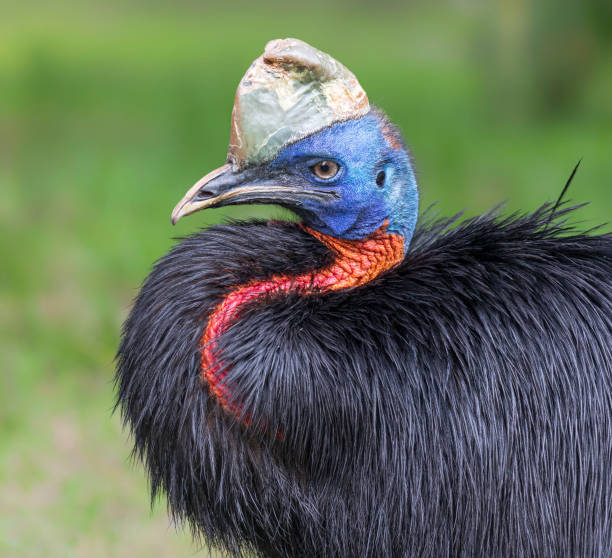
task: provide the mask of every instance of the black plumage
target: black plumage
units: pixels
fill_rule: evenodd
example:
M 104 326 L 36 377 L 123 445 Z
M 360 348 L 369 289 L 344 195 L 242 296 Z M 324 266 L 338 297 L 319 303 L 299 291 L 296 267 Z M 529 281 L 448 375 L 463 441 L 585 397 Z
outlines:
M 174 518 L 188 521 L 194 532 L 237 557 L 248 551 L 267 557 L 612 557 L 612 235 L 581 234 L 564 224 L 572 211 L 546 206 L 531 215 L 502 218 L 493 213 L 459 223 L 427 222 L 419 227 L 402 263 L 365 285 L 353 289 L 308 295 L 275 293 L 248 306 L 220 339 L 219 348 L 229 368 L 228 377 L 248 425 L 223 410 L 201 378 L 199 344 L 210 312 L 231 289 L 254 279 L 319 269 L 333 259 L 327 248 L 294 224 L 249 222 L 213 227 L 183 240 L 159 261 L 144 284 L 125 326 L 118 356 L 118 402 L 133 433 L 137 453 L 149 471 L 154 495 L 164 491 Z

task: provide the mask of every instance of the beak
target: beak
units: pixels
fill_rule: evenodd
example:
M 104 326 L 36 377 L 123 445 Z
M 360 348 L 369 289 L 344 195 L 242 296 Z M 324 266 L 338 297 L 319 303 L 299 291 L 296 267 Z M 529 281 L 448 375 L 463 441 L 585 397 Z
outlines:
M 288 175 L 284 173 L 270 174 L 267 169 L 260 167 L 249 168 L 235 173 L 229 163 L 212 171 L 196 182 L 174 208 L 171 218 L 173 226 L 182 217 L 203 209 L 240 204 L 275 204 L 299 211 L 305 201 L 309 200 L 321 203 L 330 203 L 339 198 L 338 194 L 332 190 L 313 188 L 312 184 L 300 175 Z

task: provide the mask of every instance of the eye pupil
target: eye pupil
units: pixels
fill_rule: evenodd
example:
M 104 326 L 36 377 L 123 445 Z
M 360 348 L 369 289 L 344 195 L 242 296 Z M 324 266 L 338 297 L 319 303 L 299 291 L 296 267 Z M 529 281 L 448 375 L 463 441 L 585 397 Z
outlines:
M 339 166 L 336 162 L 332 161 L 325 160 L 317 163 L 311 167 L 310 167 L 313 174 L 318 178 L 322 180 L 329 180 L 336 176 L 339 170 Z
M 385 180 L 386 175 L 384 171 L 379 171 L 376 177 L 376 183 L 379 187 L 383 185 Z

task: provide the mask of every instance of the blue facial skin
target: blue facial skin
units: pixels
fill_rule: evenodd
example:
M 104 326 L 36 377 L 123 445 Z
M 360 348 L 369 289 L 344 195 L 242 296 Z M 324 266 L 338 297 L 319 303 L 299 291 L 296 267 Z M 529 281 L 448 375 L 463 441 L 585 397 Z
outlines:
M 363 239 L 383 225 L 384 221 L 388 220 L 388 231 L 400 234 L 404 239 L 404 247 L 408 246 L 416 224 L 418 211 L 418 193 L 415 176 L 405 149 L 393 147 L 383 132 L 384 121 L 372 111 L 362 118 L 336 124 L 285 148 L 268 166 L 268 172 L 299 175 L 312 184 L 313 188 L 334 190 L 340 197 L 335 201 L 324 204 L 306 199 L 297 212 L 309 226 L 325 234 L 344 239 Z M 321 160 L 331 160 L 341 166 L 336 176 L 329 180 L 322 180 L 316 177 L 311 167 Z M 384 180 L 381 186 L 377 185 L 377 175 L 384 170 Z

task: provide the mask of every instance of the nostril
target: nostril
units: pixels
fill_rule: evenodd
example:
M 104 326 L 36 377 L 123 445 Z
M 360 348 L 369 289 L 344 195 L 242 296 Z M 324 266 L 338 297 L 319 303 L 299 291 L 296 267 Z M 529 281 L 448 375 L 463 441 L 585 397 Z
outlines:
M 212 197 L 214 197 L 215 194 L 209 190 L 203 189 L 198 192 L 197 197 L 199 199 L 206 199 Z

